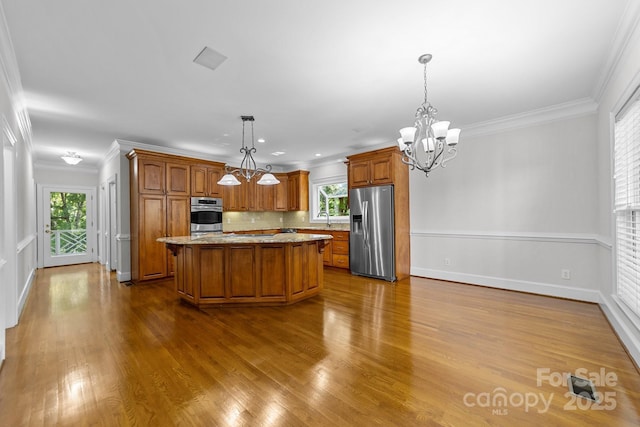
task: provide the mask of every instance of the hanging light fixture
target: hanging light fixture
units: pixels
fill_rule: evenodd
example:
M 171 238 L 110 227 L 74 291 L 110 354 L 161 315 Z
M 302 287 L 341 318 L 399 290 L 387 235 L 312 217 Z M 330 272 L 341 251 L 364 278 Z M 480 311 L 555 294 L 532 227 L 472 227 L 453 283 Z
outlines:
M 424 65 L 424 103 L 416 110 L 414 127 L 406 127 L 400 130 L 401 137 L 398 141 L 399 148 L 403 153 L 402 161 L 410 166 L 412 170 L 416 168 L 424 172 L 427 177 L 432 170 L 439 166 L 445 167 L 446 163 L 457 155 L 457 144 L 459 139 L 460 129 L 448 129 L 450 121 L 440 121 L 436 120 L 437 109 L 428 102 L 427 95 L 427 64 L 432 58 L 432 54 L 423 54 L 418 58 L 418 62 Z
M 75 165 L 79 163 L 84 159 L 75 152 L 68 151 L 65 155 L 61 156 L 61 160 L 62 158 L 66 163 L 71 165 Z
M 266 165 L 266 168 L 258 168 L 252 154 L 257 151 L 254 145 L 254 135 L 253 128 L 254 116 L 241 116 L 243 124 L 242 131 L 242 145 L 240 152 L 245 155 L 240 165 L 240 168 L 232 169 L 227 166 L 225 169 L 226 174 L 217 183 L 221 185 L 240 185 L 241 183 L 235 175 L 244 178 L 248 182 L 255 176 L 263 175 L 256 183 L 260 185 L 273 185 L 281 183 L 271 172 L 271 165 Z M 251 141 L 252 145 L 250 149 L 245 143 L 245 124 L 247 121 L 251 122 Z

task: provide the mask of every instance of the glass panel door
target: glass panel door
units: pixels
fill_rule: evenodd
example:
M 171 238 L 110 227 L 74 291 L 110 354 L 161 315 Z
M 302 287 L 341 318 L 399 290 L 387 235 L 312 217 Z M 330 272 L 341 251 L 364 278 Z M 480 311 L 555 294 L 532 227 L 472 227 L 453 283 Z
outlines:
M 92 223 L 91 210 L 91 202 L 92 195 L 90 190 L 77 190 L 72 192 L 58 191 L 54 189 L 45 189 L 43 193 L 44 219 L 44 267 L 83 263 L 93 261 L 93 243 L 89 231 L 92 227 L 87 226 Z

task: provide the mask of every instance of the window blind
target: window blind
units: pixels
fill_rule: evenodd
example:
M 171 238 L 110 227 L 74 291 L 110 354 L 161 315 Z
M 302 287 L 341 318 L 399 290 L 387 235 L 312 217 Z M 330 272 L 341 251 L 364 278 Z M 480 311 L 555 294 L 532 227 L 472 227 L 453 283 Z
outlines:
M 640 316 L 640 171 L 640 101 L 638 97 L 640 90 L 636 90 L 633 96 L 616 118 L 614 140 L 614 189 L 616 237 L 616 249 L 617 295 L 634 313 Z

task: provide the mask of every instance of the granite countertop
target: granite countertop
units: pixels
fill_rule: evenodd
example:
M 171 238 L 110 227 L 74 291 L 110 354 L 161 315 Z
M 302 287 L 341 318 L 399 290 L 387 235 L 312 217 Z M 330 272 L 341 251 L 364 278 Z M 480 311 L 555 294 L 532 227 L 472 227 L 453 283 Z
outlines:
M 236 234 L 230 233 L 226 234 L 216 233 L 210 233 L 199 236 L 182 236 L 158 238 L 157 241 L 165 243 L 180 245 L 207 244 L 232 244 L 245 243 L 252 244 L 275 243 L 282 243 L 303 242 L 319 240 L 329 240 L 333 238 L 331 235 L 299 233 L 256 234 Z

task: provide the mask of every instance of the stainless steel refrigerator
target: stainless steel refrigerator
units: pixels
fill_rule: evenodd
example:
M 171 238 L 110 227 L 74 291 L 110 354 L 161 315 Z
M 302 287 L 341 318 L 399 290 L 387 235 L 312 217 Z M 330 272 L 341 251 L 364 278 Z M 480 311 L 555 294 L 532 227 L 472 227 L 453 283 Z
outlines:
M 396 281 L 394 237 L 395 232 L 394 221 L 394 190 L 392 185 L 351 189 L 349 193 L 350 215 L 351 219 L 350 230 L 350 250 L 349 254 L 351 274 L 373 277 L 391 281 Z

